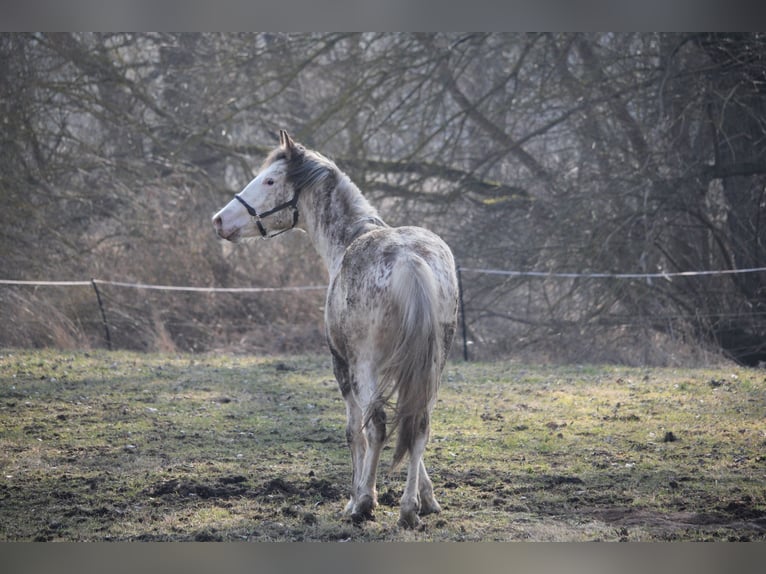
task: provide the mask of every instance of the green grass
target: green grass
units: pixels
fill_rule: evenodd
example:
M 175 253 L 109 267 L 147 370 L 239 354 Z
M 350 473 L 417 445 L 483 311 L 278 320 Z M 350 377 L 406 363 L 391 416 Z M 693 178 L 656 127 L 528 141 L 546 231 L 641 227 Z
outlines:
M 0 352 L 0 540 L 687 540 L 766 540 L 766 371 L 728 367 L 716 369 L 656 369 L 603 366 L 545 367 L 510 362 L 449 364 L 440 390 L 426 461 L 444 512 L 425 518 L 423 528 L 409 532 L 396 526 L 404 472 L 386 473 L 391 451 L 385 451 L 379 479 L 380 504 L 374 521 L 357 527 L 340 516 L 350 480 L 350 460 L 345 442 L 345 413 L 327 357 L 269 357 L 6 350 Z

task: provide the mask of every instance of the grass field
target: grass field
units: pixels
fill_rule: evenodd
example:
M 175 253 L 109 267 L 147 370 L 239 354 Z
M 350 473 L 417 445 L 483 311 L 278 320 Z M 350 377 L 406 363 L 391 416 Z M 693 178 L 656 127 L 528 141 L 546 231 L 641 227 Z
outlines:
M 667 369 L 590 366 L 554 367 L 523 365 L 512 362 L 449 364 L 441 389 L 426 461 L 444 512 L 424 518 L 423 527 L 413 532 L 396 527 L 404 471 L 386 474 L 391 451 L 385 451 L 375 521 L 356 526 L 340 516 L 350 480 L 350 460 L 346 446 L 344 408 L 327 356 L 266 358 L 211 355 L 151 355 L 101 351 L 79 352 L 4 350 L 0 352 L 0 540 L 130 540 L 387 541 L 532 540 L 539 541 L 766 540 L 766 371 L 733 367 L 710 369 Z

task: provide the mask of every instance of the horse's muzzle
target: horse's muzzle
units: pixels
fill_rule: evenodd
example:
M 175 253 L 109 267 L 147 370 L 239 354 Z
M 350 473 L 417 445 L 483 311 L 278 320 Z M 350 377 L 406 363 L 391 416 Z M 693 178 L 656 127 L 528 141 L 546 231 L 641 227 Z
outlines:
M 213 226 L 217 235 L 221 238 L 230 241 L 236 241 L 239 236 L 239 230 L 237 229 L 232 230 L 230 233 L 226 234 L 223 228 L 223 223 L 221 215 L 215 215 L 212 220 Z

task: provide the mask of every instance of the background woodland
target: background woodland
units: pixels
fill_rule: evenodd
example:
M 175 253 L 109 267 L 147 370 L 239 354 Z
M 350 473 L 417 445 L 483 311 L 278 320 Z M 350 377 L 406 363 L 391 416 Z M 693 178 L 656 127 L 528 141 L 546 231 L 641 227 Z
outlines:
M 226 287 L 323 285 L 327 275 L 304 234 L 290 233 L 274 241 L 232 246 L 215 239 L 209 217 L 248 182 L 284 127 L 297 140 L 335 159 L 392 225 L 423 224 L 445 237 L 461 267 L 558 273 L 651 273 L 766 268 L 766 34 L 451 34 L 333 33 L 311 34 L 74 34 L 0 34 L 0 279 L 45 280 L 99 279 L 157 284 Z M 463 277 L 470 355 L 475 358 L 515 357 L 563 362 L 616 362 L 634 364 L 689 364 L 724 356 L 752 366 L 766 360 L 766 272 L 688 277 L 624 279 L 500 276 L 465 271 Z M 322 291 L 245 294 L 157 292 L 103 285 L 102 294 L 115 348 L 141 350 L 283 353 L 323 350 Z M 0 285 L 0 346 L 86 348 L 106 345 L 93 289 Z

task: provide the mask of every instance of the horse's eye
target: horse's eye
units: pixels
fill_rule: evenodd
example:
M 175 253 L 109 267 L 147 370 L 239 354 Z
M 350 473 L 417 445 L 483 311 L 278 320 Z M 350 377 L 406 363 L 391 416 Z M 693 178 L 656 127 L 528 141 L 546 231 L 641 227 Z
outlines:
M 270 186 L 274 184 L 274 180 L 272 178 L 268 178 L 265 182 L 266 184 Z

